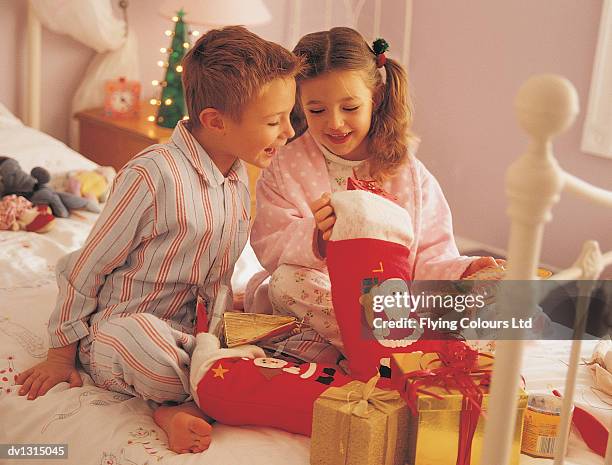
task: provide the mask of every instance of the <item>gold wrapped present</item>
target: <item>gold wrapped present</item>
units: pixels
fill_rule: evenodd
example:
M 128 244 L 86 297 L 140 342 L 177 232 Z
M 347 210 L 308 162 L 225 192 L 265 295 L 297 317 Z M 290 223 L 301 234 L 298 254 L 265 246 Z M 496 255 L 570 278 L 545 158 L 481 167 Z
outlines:
M 404 465 L 407 447 L 408 408 L 397 391 L 386 391 L 375 387 L 379 375 L 365 383 L 353 381 L 342 387 L 332 387 L 325 391 L 314 404 L 310 464 L 315 465 Z
M 391 367 L 394 385 L 399 386 L 402 377 L 407 378 L 413 377 L 422 381 L 420 385 L 418 380 L 413 386 L 414 403 L 409 400 L 409 414 L 407 463 L 419 465 L 455 465 L 459 463 L 478 465 L 482 451 L 485 425 L 485 418 L 480 414 L 480 410 L 486 413 L 489 399 L 489 389 L 487 385 L 478 386 L 477 403 L 481 403 L 480 408 L 469 401 L 463 393 L 451 386 L 448 391 L 444 381 L 438 382 L 430 378 L 437 376 L 435 368 L 441 366 L 439 353 L 415 353 L 393 354 L 391 358 Z M 523 421 L 527 400 L 527 393 L 520 388 L 517 415 L 511 450 L 510 465 L 518 465 L 520 452 Z M 471 377 L 477 381 L 474 385 L 479 385 L 478 380 L 487 377 L 492 367 L 492 356 L 488 354 L 478 354 Z M 443 375 L 456 378 L 451 366 Z M 463 462 L 457 458 L 460 452 L 464 458 Z
M 298 328 L 300 324 L 295 317 L 261 314 L 237 312 L 227 312 L 223 314 L 223 329 L 225 345 L 230 348 L 241 345 L 254 343 L 262 340 L 271 338 L 280 334 L 291 332 Z

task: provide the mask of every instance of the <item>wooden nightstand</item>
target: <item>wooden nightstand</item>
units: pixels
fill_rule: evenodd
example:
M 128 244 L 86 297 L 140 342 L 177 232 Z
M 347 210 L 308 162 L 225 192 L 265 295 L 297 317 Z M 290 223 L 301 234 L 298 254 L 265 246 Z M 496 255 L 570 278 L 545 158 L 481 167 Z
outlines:
M 91 109 L 76 113 L 76 117 L 79 123 L 79 149 L 82 154 L 93 161 L 104 166 L 113 166 L 117 171 L 130 159 L 145 148 L 151 145 L 165 142 L 171 137 L 173 130 L 157 126 L 154 122 L 147 121 L 147 117 L 157 112 L 147 103 L 142 103 L 140 116 L 136 118 L 116 119 L 104 115 L 102 108 Z M 254 217 L 255 209 L 255 185 L 261 169 L 245 163 L 249 178 L 249 187 L 251 194 L 251 216 Z
M 150 105 L 143 103 L 139 118 L 131 118 L 119 119 L 105 116 L 102 108 L 91 109 L 80 112 L 75 115 L 79 123 L 79 149 L 82 154 L 93 161 L 104 166 L 113 166 L 117 171 L 130 159 L 145 148 L 153 144 L 166 142 L 172 135 L 173 130 L 157 126 L 154 122 L 148 122 L 147 117 L 155 112 Z

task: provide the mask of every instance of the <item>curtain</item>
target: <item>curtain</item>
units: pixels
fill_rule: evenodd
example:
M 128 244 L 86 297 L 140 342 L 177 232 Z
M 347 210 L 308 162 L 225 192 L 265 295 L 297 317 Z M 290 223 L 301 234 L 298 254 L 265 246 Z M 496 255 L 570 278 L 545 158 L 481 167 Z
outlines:
M 581 149 L 585 152 L 606 157 L 612 159 L 612 0 L 603 0 L 603 5 L 597 47 L 591 83 L 589 100 L 583 132 Z
M 286 15 L 287 19 L 284 24 L 284 36 L 274 39 L 291 50 L 296 44 L 300 37 L 307 33 L 322 30 L 326 30 L 338 26 L 346 26 L 358 30 L 370 43 L 375 39 L 383 36 L 391 45 L 389 56 L 400 61 L 403 65 L 408 66 L 413 9 L 413 0 L 293 0 L 289 2 L 282 2 L 287 11 Z M 391 23 L 400 27 L 384 27 Z
M 138 80 L 140 76 L 138 62 L 138 47 L 136 35 L 131 29 L 125 35 L 126 25 L 124 21 L 114 17 L 111 0 L 31 0 L 34 10 L 43 25 L 54 32 L 67 35 L 98 52 L 91 61 L 81 82 L 73 98 L 70 119 L 70 145 L 78 150 L 78 128 L 73 116 L 76 112 L 89 108 L 102 106 L 104 99 L 103 83 L 107 80 L 123 76 L 130 80 Z

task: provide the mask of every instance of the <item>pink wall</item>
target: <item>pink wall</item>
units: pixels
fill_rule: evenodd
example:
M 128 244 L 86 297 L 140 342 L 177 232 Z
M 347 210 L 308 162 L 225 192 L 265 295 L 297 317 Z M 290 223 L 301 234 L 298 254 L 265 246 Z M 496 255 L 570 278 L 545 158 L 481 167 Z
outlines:
M 414 0 L 414 10 L 410 70 L 417 109 L 415 128 L 423 140 L 418 155 L 438 178 L 452 206 L 457 234 L 503 248 L 507 241 L 508 220 L 505 214 L 506 202 L 503 187 L 503 175 L 508 164 L 525 150 L 526 138 L 516 124 L 512 109 L 512 100 L 520 84 L 533 73 L 550 72 L 563 74 L 576 85 L 584 112 L 587 100 L 602 1 L 553 0 L 498 2 L 475 0 L 468 2 Z M 70 38 L 43 31 L 43 130 L 66 141 L 70 101 L 93 52 Z M 585 206 L 580 200 L 566 199 L 554 212 L 557 226 L 550 229 L 544 248 L 544 260 L 554 265 L 568 264 L 578 252 L 584 231 L 599 239 L 605 249 L 612 248 L 612 229 L 603 209 Z M 19 97 L 22 90 L 26 1 L 0 0 L 0 39 L 8 52 L 0 55 L 0 100 L 19 116 Z M 150 81 L 164 76 L 155 63 L 162 57 L 158 49 L 169 44 L 162 32 L 173 24 L 156 13 L 162 0 L 130 0 L 129 19 L 140 40 L 141 79 L 145 98 L 155 95 Z M 579 144 L 583 120 L 582 115 L 571 130 L 559 138 L 555 148 L 560 164 L 571 172 L 605 188 L 612 189 L 611 161 L 580 153 Z M 272 24 L 252 29 L 262 36 L 288 45 L 290 9 L 286 0 L 265 0 L 275 19 Z M 384 0 L 382 35 L 389 40 L 396 55 L 403 30 L 401 0 Z M 305 32 L 315 27 L 321 0 L 312 0 L 304 11 Z M 364 15 L 372 15 L 369 3 L 364 10 Z
M 602 1 L 576 2 L 572 0 L 515 0 L 511 2 L 491 2 L 487 0 L 460 2 L 430 2 L 416 0 L 414 6 L 411 63 L 413 89 L 417 106 L 415 130 L 423 139 L 418 155 L 430 168 L 443 186 L 452 209 L 457 234 L 501 247 L 507 243 L 508 223 L 503 183 L 506 167 L 526 149 L 527 138 L 515 121 L 512 104 L 519 85 L 531 75 L 537 73 L 559 73 L 570 79 L 576 87 L 580 98 L 582 112 L 573 127 L 556 141 L 555 150 L 560 164 L 570 172 L 604 188 L 612 189 L 612 161 L 581 153 L 580 140 L 588 96 Z M 554 265 L 568 265 L 578 255 L 585 230 L 606 249 L 612 248 L 612 224 L 609 212 L 564 195 L 562 203 L 554 210 L 555 226 L 549 229 L 543 250 L 543 260 Z

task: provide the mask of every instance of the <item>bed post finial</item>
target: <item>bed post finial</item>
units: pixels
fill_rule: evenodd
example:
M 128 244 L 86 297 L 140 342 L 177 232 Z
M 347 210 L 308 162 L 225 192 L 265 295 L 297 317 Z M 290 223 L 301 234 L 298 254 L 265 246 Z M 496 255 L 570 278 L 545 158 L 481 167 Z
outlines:
M 526 81 L 520 88 L 515 99 L 515 107 L 518 121 L 522 128 L 536 141 L 547 141 L 554 135 L 567 129 L 573 122 L 579 111 L 579 102 L 576 90 L 570 81 L 560 76 L 551 74 L 534 75 Z
M 508 249 L 508 279 L 534 279 L 540 254 L 540 245 L 544 223 L 550 221 L 552 206 L 557 203 L 564 183 L 565 177 L 554 156 L 552 146 L 552 137 L 568 128 L 574 121 L 579 110 L 578 95 L 572 83 L 561 76 L 549 74 L 531 76 L 520 88 L 516 96 L 514 104 L 518 121 L 522 128 L 529 134 L 531 141 L 526 152 L 509 166 L 506 176 L 506 190 L 509 203 L 508 213 L 512 221 Z
M 551 138 L 569 127 L 575 119 L 579 109 L 577 92 L 571 82 L 560 76 L 545 74 L 531 77 L 520 87 L 515 100 L 515 107 L 519 123 L 532 139 L 525 154 L 511 164 L 506 175 L 506 191 L 509 205 L 508 211 L 511 221 L 508 249 L 508 280 L 536 280 L 536 270 L 540 255 L 544 224 L 551 219 L 551 211 L 563 187 L 565 176 L 554 157 Z M 507 340 L 502 333 L 497 345 L 495 365 L 492 378 L 488 420 L 486 425 L 481 465 L 507 465 L 516 419 L 517 396 L 523 353 L 523 341 L 514 333 L 515 340 Z M 502 292 L 497 303 L 500 313 L 521 318 L 531 315 L 537 303 L 536 292 L 532 291 L 511 298 Z

